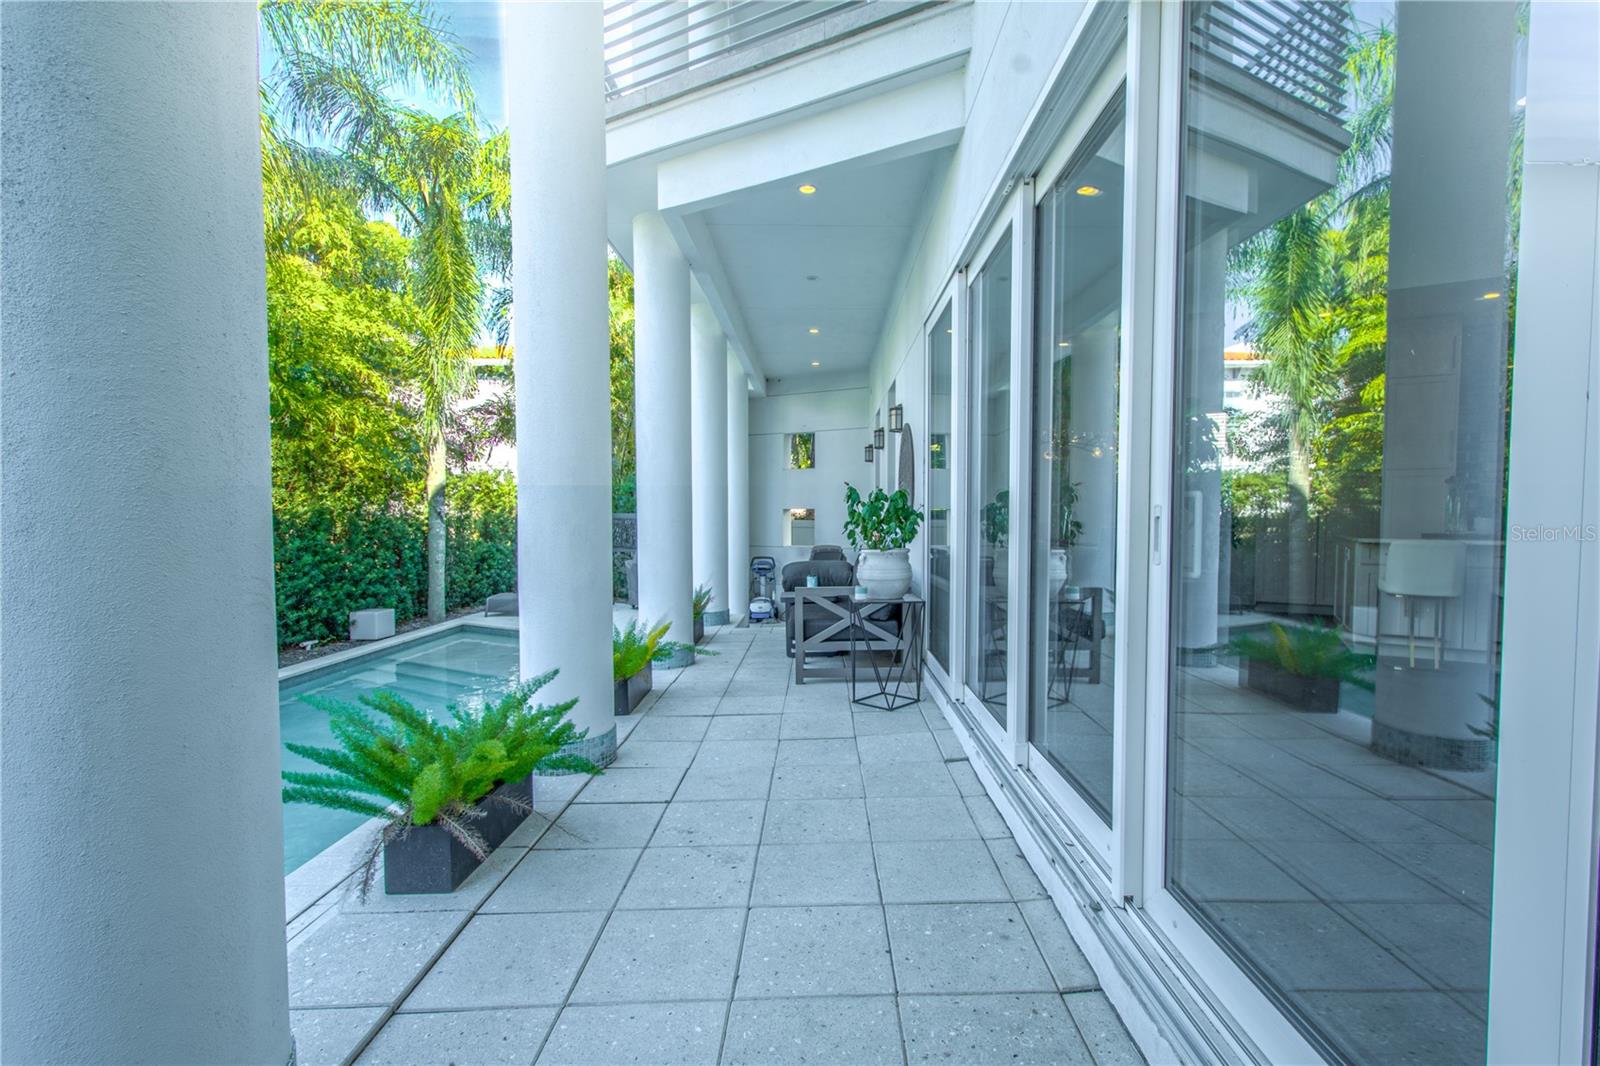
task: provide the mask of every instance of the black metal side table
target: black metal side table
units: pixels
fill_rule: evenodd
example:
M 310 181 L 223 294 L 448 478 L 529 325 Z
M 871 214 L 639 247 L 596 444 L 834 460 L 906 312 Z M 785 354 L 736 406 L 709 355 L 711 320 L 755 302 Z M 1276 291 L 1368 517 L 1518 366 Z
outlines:
M 849 681 L 851 702 L 888 712 L 919 702 L 921 698 L 924 600 L 918 596 L 907 594 L 896 598 L 868 597 L 850 599 L 850 658 Z M 889 605 L 900 605 L 899 636 L 883 639 L 888 635 L 881 622 L 866 616 L 877 609 Z M 875 688 L 858 697 L 859 656 L 864 652 L 872 671 Z M 879 664 L 877 652 L 891 652 L 891 662 Z

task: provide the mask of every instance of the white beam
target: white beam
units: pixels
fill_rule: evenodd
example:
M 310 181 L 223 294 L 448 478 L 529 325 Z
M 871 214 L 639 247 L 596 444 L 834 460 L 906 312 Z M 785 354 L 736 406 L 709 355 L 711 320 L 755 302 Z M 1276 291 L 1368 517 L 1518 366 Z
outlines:
M 964 71 L 953 71 L 896 90 L 794 120 L 774 128 L 763 129 L 663 161 L 657 169 L 657 199 L 662 211 L 701 211 L 747 190 L 803 178 L 829 167 L 873 165 L 951 145 L 959 139 L 964 121 Z

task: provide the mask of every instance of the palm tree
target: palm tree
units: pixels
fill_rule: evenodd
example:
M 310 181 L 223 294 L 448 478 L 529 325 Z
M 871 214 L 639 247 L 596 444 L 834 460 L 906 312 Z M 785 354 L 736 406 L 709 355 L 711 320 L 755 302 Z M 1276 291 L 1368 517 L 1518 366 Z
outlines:
M 1344 64 L 1351 92 L 1350 145 L 1342 155 L 1335 187 L 1237 247 L 1230 257 L 1230 289 L 1251 311 L 1244 333 L 1267 363 L 1260 372 L 1263 386 L 1284 399 L 1283 422 L 1288 444 L 1290 595 L 1295 603 L 1310 604 L 1312 569 L 1303 557 L 1311 550 L 1312 448 L 1342 387 L 1341 371 L 1353 356 L 1385 344 L 1384 298 L 1387 278 L 1388 158 L 1392 132 L 1395 38 L 1391 27 L 1382 27 L 1353 41 Z
M 454 403 L 474 388 L 471 359 L 486 313 L 485 276 L 509 277 L 509 160 L 506 134 L 481 138 L 463 53 L 429 6 L 408 0 L 270 0 L 262 5 L 262 23 L 280 58 L 265 87 L 268 110 L 285 116 L 293 130 L 328 147 L 298 149 L 297 157 L 323 180 L 358 190 L 367 209 L 391 218 L 412 241 L 409 289 L 422 315 L 411 370 L 420 395 L 421 420 L 428 451 L 425 493 L 427 501 L 428 618 L 441 621 L 446 610 L 445 432 Z M 396 103 L 389 92 L 397 83 L 421 83 L 460 109 L 444 118 Z M 503 315 L 506 304 L 503 292 L 493 305 Z

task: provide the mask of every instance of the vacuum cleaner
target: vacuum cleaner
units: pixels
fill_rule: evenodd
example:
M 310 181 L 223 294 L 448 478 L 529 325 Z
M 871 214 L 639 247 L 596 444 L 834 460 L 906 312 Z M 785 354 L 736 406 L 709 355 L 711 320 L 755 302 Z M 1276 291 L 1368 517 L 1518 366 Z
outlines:
M 751 623 L 769 621 L 776 615 L 777 567 L 775 558 L 768 556 L 753 557 L 751 564 L 750 595 L 748 616 Z

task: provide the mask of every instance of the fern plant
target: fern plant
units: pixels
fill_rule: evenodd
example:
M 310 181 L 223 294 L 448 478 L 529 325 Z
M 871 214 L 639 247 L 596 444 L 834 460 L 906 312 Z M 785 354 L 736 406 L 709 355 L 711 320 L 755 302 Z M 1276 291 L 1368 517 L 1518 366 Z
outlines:
M 1376 688 L 1371 676 L 1376 664 L 1374 656 L 1351 651 L 1334 628 L 1323 626 L 1284 626 L 1278 623 L 1270 623 L 1271 636 L 1267 639 L 1252 635 L 1238 635 L 1230 643 L 1230 651 L 1244 658 L 1272 664 L 1287 673 L 1301 677 L 1334 679 L 1371 691 Z
M 698 621 L 703 617 L 712 599 L 712 590 L 708 583 L 695 586 L 692 598 L 692 610 L 693 618 Z
M 623 628 L 613 627 L 613 680 L 620 682 L 637 674 L 653 661 L 661 656 L 662 641 L 671 626 L 670 622 L 663 622 L 652 627 L 636 619 Z
M 485 813 L 475 805 L 502 783 L 520 780 L 534 771 L 599 773 L 599 768 L 585 758 L 560 752 L 587 735 L 566 719 L 577 700 L 530 707 L 533 695 L 557 674 L 553 670 L 514 688 L 497 702 L 477 711 L 450 706 L 450 722 L 439 722 L 391 692 L 382 691 L 361 697 L 361 705 L 311 697 L 309 703 L 327 712 L 338 749 L 289 743 L 287 749 L 327 769 L 323 772 L 284 771 L 283 801 L 305 803 L 385 819 L 362 865 L 361 895 L 368 895 L 382 847 L 418 826 L 437 824 L 481 860 L 490 850 L 472 823 Z M 527 803 L 504 797 L 495 797 L 524 813 L 532 812 Z

